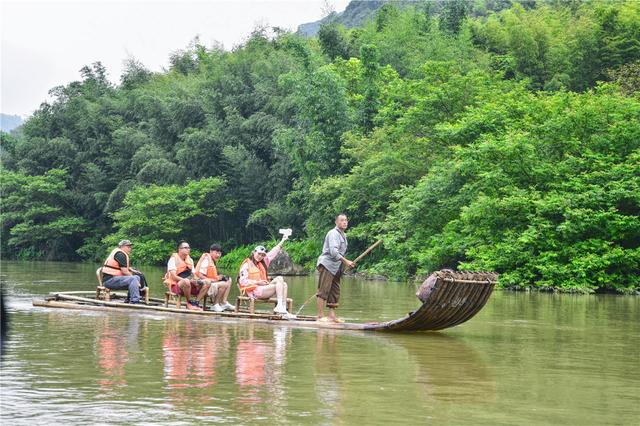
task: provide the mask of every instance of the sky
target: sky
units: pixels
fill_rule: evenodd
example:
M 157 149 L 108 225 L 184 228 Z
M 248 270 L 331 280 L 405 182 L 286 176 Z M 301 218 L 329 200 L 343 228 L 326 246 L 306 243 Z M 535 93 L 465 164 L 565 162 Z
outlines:
M 187 47 L 197 35 L 206 47 L 220 42 L 227 50 L 243 42 L 257 25 L 277 26 L 295 31 L 299 24 L 319 20 L 328 10 L 343 11 L 350 0 L 226 0 L 169 1 L 135 0 L 76 0 L 68 1 L 44 0 L 36 1 L 26 0 L 16 1 L 0 0 L 0 113 L 28 117 L 43 102 L 49 99 L 48 93 L 51 88 L 80 79 L 79 69 L 100 60 L 107 69 L 109 79 L 115 84 L 119 83 L 124 61 L 132 57 L 143 63 L 149 70 L 158 71 L 168 67 L 168 59 L 171 52 Z

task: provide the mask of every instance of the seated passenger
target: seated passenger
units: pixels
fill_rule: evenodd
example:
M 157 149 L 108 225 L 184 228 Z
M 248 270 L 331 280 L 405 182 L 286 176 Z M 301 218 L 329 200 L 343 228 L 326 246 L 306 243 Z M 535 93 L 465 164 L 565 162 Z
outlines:
M 221 312 L 226 310 L 230 311 L 234 311 L 235 307 L 228 302 L 228 297 L 231 286 L 231 278 L 222 275 L 218 275 L 216 264 L 222 255 L 222 250 L 221 246 L 217 244 L 211 245 L 209 253 L 203 253 L 198 262 L 195 269 L 195 275 L 206 283 L 210 284 L 208 294 L 211 298 L 213 305 L 212 310 L 216 312 Z
M 277 304 L 274 309 L 274 313 L 282 314 L 287 318 L 295 318 L 295 315 L 290 314 L 286 309 L 287 289 L 287 285 L 283 278 L 279 276 L 270 281 L 267 274 L 268 267 L 272 260 L 280 253 L 282 245 L 288 237 L 285 234 L 282 239 L 274 248 L 267 252 L 264 246 L 257 246 L 252 252 L 249 258 L 245 259 L 240 268 L 238 280 L 241 292 L 252 298 L 263 299 L 270 299 L 275 293 L 277 300 Z
M 167 264 L 167 272 L 164 277 L 164 283 L 169 286 L 171 292 L 175 294 L 184 295 L 186 299 L 186 305 L 188 310 L 202 310 L 200 303 L 207 294 L 210 284 L 195 278 L 195 273 L 193 259 L 189 256 L 190 250 L 190 245 L 185 241 L 180 241 L 177 246 L 178 252 L 172 254 Z M 196 302 L 191 301 L 191 294 L 196 294 Z
M 130 267 L 129 255 L 132 249 L 132 243 L 128 240 L 121 240 L 116 248 L 113 249 L 105 261 L 102 268 L 102 285 L 106 288 L 113 290 L 119 290 L 128 289 L 128 301 L 132 304 L 136 304 L 140 302 L 140 290 L 141 284 L 140 279 L 140 272 Z

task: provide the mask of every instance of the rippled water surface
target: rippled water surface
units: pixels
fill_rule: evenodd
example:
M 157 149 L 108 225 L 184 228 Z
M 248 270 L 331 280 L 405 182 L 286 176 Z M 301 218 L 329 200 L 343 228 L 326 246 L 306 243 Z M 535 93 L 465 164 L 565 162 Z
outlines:
M 604 295 L 581 296 L 495 292 L 486 306 L 472 321 L 444 332 L 416 334 L 390 334 L 301 329 L 246 323 L 220 323 L 190 316 L 138 313 L 109 313 L 32 307 L 31 300 L 53 291 L 87 290 L 95 286 L 95 264 L 2 262 L 1 275 L 10 314 L 9 336 L 0 372 L 1 424 L 130 424 L 219 422 L 237 424 L 494 424 L 637 424 L 640 417 L 640 301 L 639 297 Z M 340 315 L 352 321 L 385 320 L 400 317 L 417 306 L 413 284 L 345 280 Z M 288 278 L 291 295 L 298 305 L 314 292 L 314 277 Z M 160 268 L 143 268 L 153 287 L 152 295 L 161 297 Z M 303 313 L 314 314 L 314 306 L 308 306 Z

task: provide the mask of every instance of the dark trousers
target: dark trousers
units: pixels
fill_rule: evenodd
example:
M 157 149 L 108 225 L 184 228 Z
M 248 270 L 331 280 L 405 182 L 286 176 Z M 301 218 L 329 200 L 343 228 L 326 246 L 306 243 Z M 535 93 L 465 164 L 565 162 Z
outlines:
M 137 273 L 133 273 L 133 275 L 140 277 L 140 288 L 144 288 L 148 286 L 147 285 L 146 279 L 142 273 L 140 272 L 135 272 Z

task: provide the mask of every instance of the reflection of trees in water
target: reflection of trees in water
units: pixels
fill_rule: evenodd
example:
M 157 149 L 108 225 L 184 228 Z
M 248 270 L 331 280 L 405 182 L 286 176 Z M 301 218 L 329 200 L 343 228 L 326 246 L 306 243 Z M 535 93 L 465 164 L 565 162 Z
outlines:
M 0 360 L 3 355 L 6 343 L 6 338 L 8 333 L 9 319 L 6 306 L 6 301 L 5 290 L 7 283 L 3 276 L 0 276 Z

